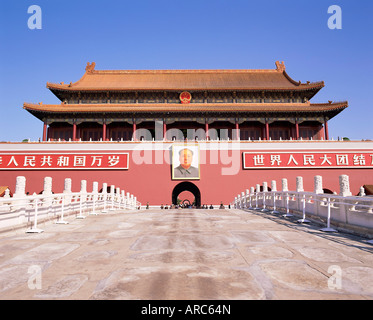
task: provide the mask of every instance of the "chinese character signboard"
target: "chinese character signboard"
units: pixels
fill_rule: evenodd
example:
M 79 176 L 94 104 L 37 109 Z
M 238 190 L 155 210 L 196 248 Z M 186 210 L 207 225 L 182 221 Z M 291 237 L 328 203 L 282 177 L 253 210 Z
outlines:
M 323 168 L 373 168 L 373 151 L 367 152 L 368 151 L 326 152 L 317 151 L 313 152 L 294 152 L 275 151 L 271 152 L 243 152 L 243 169 L 288 169 Z
M 102 152 L 98 153 L 93 152 L 69 153 L 39 152 L 34 152 L 30 153 L 0 153 L 0 170 L 28 170 L 32 169 L 37 170 L 56 170 L 63 169 L 67 170 L 78 169 L 82 170 L 87 169 L 91 170 L 98 169 L 128 169 L 129 159 L 129 154 L 117 152 L 111 153 Z

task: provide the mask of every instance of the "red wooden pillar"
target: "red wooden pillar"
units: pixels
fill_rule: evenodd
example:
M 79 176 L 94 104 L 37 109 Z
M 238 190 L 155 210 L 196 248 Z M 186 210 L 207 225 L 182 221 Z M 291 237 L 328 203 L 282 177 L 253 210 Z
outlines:
M 209 132 L 208 134 L 209 126 L 207 120 L 205 123 L 205 130 L 206 140 L 209 140 Z
M 167 126 L 164 120 L 163 125 L 163 139 L 166 140 L 167 140 L 166 134 L 167 130 Z
M 297 121 L 295 121 L 295 126 L 296 136 L 296 140 L 299 140 L 299 126 Z
M 136 124 L 134 121 L 133 126 L 133 135 L 132 138 L 133 136 L 133 141 L 136 141 Z
M 235 123 L 236 135 L 236 140 L 240 140 L 239 125 L 237 119 Z
M 325 131 L 323 125 L 320 125 L 319 128 L 318 132 L 318 136 L 320 140 L 325 140 Z
M 46 141 L 47 139 L 47 124 L 48 123 L 44 122 L 43 129 L 43 134 L 42 141 Z
M 76 139 L 76 135 L 77 129 L 75 121 L 74 120 L 73 127 L 73 141 L 74 141 L 78 140 Z
M 325 136 L 325 140 L 329 140 L 328 125 L 328 123 L 326 119 L 324 119 L 324 124 Z
M 104 141 L 106 141 L 106 134 L 107 128 L 106 127 L 106 123 L 104 120 L 103 124 L 102 139 Z
M 265 139 L 268 140 L 269 140 L 269 124 L 267 120 L 266 119 L 265 126 Z

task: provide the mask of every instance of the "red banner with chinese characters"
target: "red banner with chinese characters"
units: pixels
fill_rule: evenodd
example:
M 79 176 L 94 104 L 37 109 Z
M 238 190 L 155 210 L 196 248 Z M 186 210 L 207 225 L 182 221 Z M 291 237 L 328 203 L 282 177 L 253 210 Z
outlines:
M 0 170 L 71 170 L 75 169 L 82 170 L 87 169 L 91 170 L 104 169 L 128 169 L 129 165 L 129 153 L 116 152 L 112 153 L 102 152 L 98 153 L 94 152 L 66 153 L 42 152 L 31 152 L 29 153 L 0 153 Z
M 299 168 L 303 169 L 308 168 L 373 168 L 373 151 L 357 151 L 325 152 L 321 151 L 309 152 L 290 151 L 286 152 L 282 151 L 260 152 L 243 152 L 243 169 L 295 169 Z

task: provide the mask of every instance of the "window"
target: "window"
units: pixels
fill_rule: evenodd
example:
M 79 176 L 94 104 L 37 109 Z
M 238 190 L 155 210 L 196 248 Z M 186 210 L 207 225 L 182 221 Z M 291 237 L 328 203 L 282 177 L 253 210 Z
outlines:
M 249 129 L 240 129 L 240 140 L 259 140 L 259 139 L 261 136 L 261 130 L 258 128 L 253 128 Z
M 313 128 L 300 128 L 299 133 L 300 137 L 305 140 L 317 139 L 317 130 Z

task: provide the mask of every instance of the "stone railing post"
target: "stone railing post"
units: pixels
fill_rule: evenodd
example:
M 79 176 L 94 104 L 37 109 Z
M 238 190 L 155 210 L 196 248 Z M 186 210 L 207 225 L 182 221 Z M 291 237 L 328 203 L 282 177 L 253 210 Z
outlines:
M 283 178 L 282 181 L 282 191 L 286 192 L 287 190 L 288 192 L 288 182 L 286 178 Z
M 350 191 L 349 180 L 349 176 L 347 175 L 340 175 L 339 178 L 340 192 L 340 196 L 346 197 L 347 196 L 351 196 L 352 194 Z
M 249 189 L 246 189 L 245 200 L 245 208 L 248 208 L 249 206 L 249 201 L 250 193 Z
M 42 194 L 52 194 L 52 178 L 50 177 L 45 177 L 44 180 L 44 186 Z
M 286 178 L 282 178 L 281 183 L 282 181 L 282 199 L 281 203 L 282 208 L 286 208 L 286 203 L 288 196 L 287 191 L 288 193 L 288 182 Z
M 93 195 L 93 200 L 96 201 L 98 200 L 98 182 L 93 182 L 93 187 L 92 191 Z
M 254 194 L 255 190 L 254 187 L 250 187 L 250 195 L 249 204 L 249 208 L 251 209 L 253 208 Z
M 276 182 L 277 181 L 273 180 L 271 182 L 271 191 L 277 191 L 277 187 Z
M 85 217 L 83 214 L 83 204 L 86 204 L 87 198 L 87 181 L 85 180 L 81 180 L 81 186 L 79 194 L 79 213 L 76 218 L 79 219 L 84 219 Z
M 339 178 L 340 191 L 339 195 L 343 197 L 347 197 L 352 195 L 351 191 L 350 193 L 349 176 L 347 175 L 340 175 Z M 339 212 L 340 216 L 339 219 L 343 222 L 347 224 L 348 223 L 349 205 L 340 203 L 339 208 Z M 347 201 L 348 200 L 342 198 L 340 201 L 346 203 Z M 355 210 L 355 206 L 351 206 L 351 210 Z
M 322 199 L 320 196 L 316 196 L 319 194 L 323 194 L 324 193 L 323 189 L 322 180 L 322 176 L 318 175 L 317 174 L 314 178 L 314 193 L 316 194 L 315 197 L 313 205 L 314 213 L 314 214 L 319 215 L 321 206 L 323 204 Z
M 128 191 L 126 194 L 126 207 L 129 208 L 130 208 L 131 204 L 130 199 L 130 194 Z
M 322 176 L 318 175 L 317 174 L 314 178 L 314 193 L 318 194 L 322 194 L 324 193 L 322 183 Z
M 107 183 L 103 183 L 102 192 L 103 209 L 101 212 L 104 213 L 108 212 L 107 211 Z
M 276 197 L 275 193 L 277 190 L 277 184 L 275 180 L 272 180 L 271 183 L 271 194 L 272 198 L 271 205 L 275 208 Z M 274 208 L 273 210 L 275 210 Z
M 299 176 L 297 176 L 296 179 L 296 192 L 298 193 L 296 199 L 297 203 L 297 210 L 301 211 L 303 209 L 303 205 L 302 202 L 303 198 L 301 194 L 299 194 L 299 192 L 304 192 L 303 183 L 303 177 Z
M 85 180 L 81 180 L 81 190 L 80 188 L 81 199 L 82 203 L 85 203 L 87 199 L 87 181 Z
M 260 184 L 256 184 L 256 189 L 255 190 L 256 192 L 260 192 Z
M 263 192 L 268 192 L 268 186 L 267 182 L 263 182 Z
M 255 188 L 256 194 L 255 200 L 256 202 L 256 208 L 258 208 L 260 200 L 259 191 L 260 193 L 260 184 L 256 184 L 256 190 Z
M 50 208 L 52 204 L 53 200 L 51 196 L 52 196 L 52 178 L 50 177 L 45 177 L 44 180 L 44 185 L 42 194 L 48 198 L 46 198 L 43 199 L 43 206 L 45 207 L 49 207 L 48 210 L 48 217 L 51 213 L 51 212 Z
M 21 198 L 26 196 L 25 192 L 26 182 L 26 178 L 23 176 L 17 176 L 16 178 L 16 182 L 15 193 L 13 194 L 13 198 Z
M 121 190 L 121 201 L 123 204 L 123 209 L 125 209 L 126 204 L 125 195 L 125 191 L 123 190 Z
M 96 213 L 96 209 L 98 197 L 98 182 L 93 182 L 92 190 L 92 194 L 91 198 L 92 210 L 89 214 L 96 215 L 99 213 Z
M 268 196 L 268 184 L 267 182 L 263 182 L 263 207 L 265 207 L 267 205 L 269 204 L 267 203 L 266 199 Z
M 120 189 L 118 186 L 116 189 L 116 201 L 119 202 L 120 200 Z
M 102 192 L 102 194 L 106 196 L 107 194 L 107 183 L 103 183 Z
M 132 193 L 130 197 L 131 199 L 132 210 L 136 205 L 134 203 L 134 196 Z
M 296 191 L 299 192 L 304 192 L 303 183 L 303 177 L 299 176 L 297 176 L 296 179 Z
M 70 204 L 71 202 L 72 196 L 70 195 L 72 191 L 71 189 L 72 187 L 72 182 L 71 178 L 65 178 L 64 183 L 64 188 L 63 193 L 68 195 L 64 196 L 64 204 Z
M 110 211 L 113 211 L 114 209 L 114 201 L 115 195 L 114 190 L 115 192 L 115 187 L 116 186 L 112 185 L 110 187 L 110 196 L 111 206 Z
M 25 189 L 26 187 L 26 178 L 23 176 L 17 176 L 16 179 L 16 184 L 15 191 L 13 195 L 13 199 L 22 198 L 26 197 Z M 11 210 L 17 210 L 19 213 L 19 223 L 24 223 L 26 220 L 26 210 L 27 200 L 20 200 L 18 201 L 12 201 L 12 205 Z

